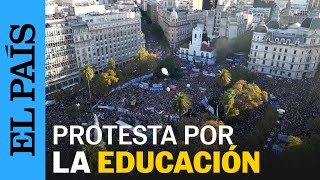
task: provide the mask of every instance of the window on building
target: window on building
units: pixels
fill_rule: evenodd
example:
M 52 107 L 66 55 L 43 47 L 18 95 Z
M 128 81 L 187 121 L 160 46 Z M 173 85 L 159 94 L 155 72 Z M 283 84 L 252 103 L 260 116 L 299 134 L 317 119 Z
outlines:
M 275 47 L 273 51 L 276 51 L 276 49 Z
M 268 50 L 268 46 L 266 46 L 265 48 L 266 52 Z
M 285 53 L 287 53 L 288 49 L 285 49 Z
M 294 54 L 298 53 L 297 52 L 297 50 L 294 50 Z
M 261 72 L 264 72 L 264 68 L 261 68 Z
M 264 59 L 262 64 L 265 64 L 265 60 Z
M 288 73 L 288 77 L 291 77 L 291 73 Z
M 284 56 L 283 59 L 284 62 L 286 60 L 286 56 Z
M 267 55 L 267 54 L 265 52 L 264 57 L 265 59 Z
M 293 69 L 293 65 L 291 65 L 290 67 L 291 71 Z

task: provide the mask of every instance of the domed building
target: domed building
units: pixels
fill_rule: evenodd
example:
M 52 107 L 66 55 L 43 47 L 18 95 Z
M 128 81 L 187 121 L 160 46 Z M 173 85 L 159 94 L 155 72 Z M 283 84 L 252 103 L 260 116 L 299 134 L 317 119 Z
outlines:
M 264 22 L 260 22 L 253 34 L 251 49 L 248 62 L 248 68 L 254 72 L 262 73 L 285 78 L 297 79 L 310 78 L 315 76 L 320 60 L 320 22 L 319 11 L 315 7 L 307 18 L 300 24 L 296 23 L 290 25 L 285 29 L 280 29 L 277 25 L 276 21 L 272 20 L 265 25 Z

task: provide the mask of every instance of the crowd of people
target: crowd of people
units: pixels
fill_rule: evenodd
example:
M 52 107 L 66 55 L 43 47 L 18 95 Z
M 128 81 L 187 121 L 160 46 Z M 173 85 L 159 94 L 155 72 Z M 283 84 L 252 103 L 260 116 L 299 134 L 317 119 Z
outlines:
M 213 77 L 202 74 L 203 70 L 217 74 L 221 69 L 232 66 L 229 64 L 222 64 L 210 66 L 202 65 L 193 65 L 188 62 L 183 61 L 179 62 L 181 67 L 186 67 L 183 78 L 177 79 L 166 78 L 162 80 L 156 77 L 143 81 L 151 86 L 154 84 L 162 84 L 165 90 L 159 91 L 152 91 L 143 89 L 137 85 L 133 85 L 105 96 L 100 96 L 92 90 L 92 103 L 89 102 L 89 94 L 86 86 L 67 91 L 70 93 L 63 100 L 46 108 L 47 151 L 50 152 L 54 150 L 69 146 L 68 138 L 62 140 L 58 146 L 53 145 L 53 125 L 63 125 L 67 127 L 71 125 L 90 125 L 94 124 L 93 115 L 97 113 L 100 125 L 115 125 L 115 122 L 120 119 L 133 126 L 140 125 L 164 125 L 171 122 L 170 117 L 176 117 L 176 112 L 172 107 L 172 103 L 175 95 L 179 92 L 184 92 L 189 95 L 192 105 L 190 111 L 186 116 L 196 115 L 200 111 L 211 114 L 204 109 L 200 101 L 205 97 L 210 100 L 211 106 L 215 108 L 218 103 L 220 95 L 226 89 L 218 86 Z M 271 78 L 263 74 L 257 74 L 257 78 L 254 82 L 263 90 L 275 98 L 279 106 L 286 111 L 279 119 L 281 128 L 275 127 L 272 131 L 276 130 L 282 134 L 298 136 L 302 136 L 308 133 L 306 126 L 308 120 L 314 118 L 318 114 L 320 109 L 319 104 L 320 97 L 318 92 L 320 81 L 315 78 L 298 80 L 283 79 L 276 77 Z M 261 118 L 266 111 L 267 103 L 257 108 L 241 113 L 238 122 L 233 124 L 234 132 L 233 139 L 236 142 L 243 142 L 253 130 L 256 124 Z M 107 105 L 126 109 L 129 113 L 121 112 L 98 107 Z M 223 111 L 223 107 L 220 106 L 219 113 L 219 119 L 224 120 Z M 194 72 L 193 68 L 197 68 L 200 72 Z M 52 94 L 46 99 L 53 99 Z M 172 87 L 167 91 L 165 88 Z M 192 76 L 190 74 L 198 74 Z M 210 119 L 202 119 L 205 121 Z M 216 116 L 212 115 L 213 119 Z

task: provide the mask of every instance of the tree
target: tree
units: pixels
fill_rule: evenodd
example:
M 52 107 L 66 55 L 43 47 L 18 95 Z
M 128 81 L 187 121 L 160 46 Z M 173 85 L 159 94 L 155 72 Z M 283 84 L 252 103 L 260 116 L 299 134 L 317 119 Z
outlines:
M 288 138 L 288 142 L 286 146 L 287 148 L 291 148 L 295 146 L 298 146 L 302 144 L 302 140 L 298 137 L 294 136 L 289 136 Z
M 173 107 L 176 111 L 176 112 L 182 116 L 182 115 L 186 114 L 189 110 L 191 106 L 191 102 L 189 97 L 186 93 L 180 92 L 177 94 L 176 94 L 173 100 Z
M 116 63 L 114 59 L 112 57 L 108 62 L 107 69 L 115 69 L 116 67 Z
M 241 66 L 238 66 L 235 68 L 230 69 L 231 77 L 232 77 L 232 81 L 231 83 L 233 84 L 238 81 L 240 80 L 244 80 L 248 82 L 252 82 L 256 80 L 257 76 L 254 72 L 252 72 L 245 68 Z
M 230 70 L 224 69 L 220 71 L 216 78 L 217 81 L 220 86 L 224 86 L 224 87 L 228 85 L 231 81 L 231 73 L 228 71 Z
M 130 61 L 127 65 L 127 71 L 128 71 L 135 77 L 147 74 L 153 72 L 156 66 L 156 63 L 157 55 L 152 53 L 149 53 L 146 49 L 142 48 L 137 52 L 137 54 L 134 60 Z
M 119 78 L 117 76 L 116 72 L 112 69 L 108 69 L 108 70 L 100 75 L 99 83 L 100 87 L 100 90 L 104 91 L 109 89 L 112 86 L 116 84 L 119 80 Z
M 94 145 L 86 144 L 81 146 L 82 152 L 83 150 L 86 155 L 86 156 L 90 169 L 97 169 L 98 161 L 98 155 L 99 151 L 105 150 L 103 148 L 97 145 L 96 146 Z
M 264 103 L 268 98 L 268 96 L 267 92 L 261 90 L 258 86 L 253 84 L 249 84 L 244 80 L 239 80 L 229 89 L 224 93 L 222 95 L 220 98 L 220 103 L 223 105 L 225 114 L 229 117 L 233 117 L 239 115 L 241 111 L 246 110 L 252 109 L 257 107 Z
M 94 75 L 94 71 L 93 69 L 90 65 L 86 64 L 85 64 L 82 69 L 81 75 L 87 80 L 88 89 L 89 93 L 89 99 L 91 108 L 92 106 L 92 99 L 90 86 L 90 82 L 94 77 L 95 73 Z
M 171 78 L 176 79 L 178 79 L 182 77 L 183 75 L 183 73 L 180 67 L 177 63 L 177 59 L 176 61 L 175 57 L 170 57 L 168 58 L 167 58 L 158 63 L 157 67 L 155 69 L 155 74 L 160 78 L 164 78 L 166 77 L 161 71 L 162 68 L 166 68 L 167 69 L 169 73 Z

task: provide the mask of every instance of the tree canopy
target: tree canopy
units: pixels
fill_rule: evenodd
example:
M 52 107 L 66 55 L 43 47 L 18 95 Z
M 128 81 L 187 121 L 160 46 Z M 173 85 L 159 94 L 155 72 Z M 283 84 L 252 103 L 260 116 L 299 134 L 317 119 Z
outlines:
M 232 77 L 231 78 L 231 73 L 228 71 L 230 70 L 224 69 L 223 70 L 222 69 L 216 77 L 216 80 L 219 85 L 224 87 L 228 85 L 231 81 Z
M 162 68 L 166 68 L 167 69 L 169 73 L 171 78 L 178 79 L 182 77 L 183 75 L 183 73 L 180 67 L 177 63 L 177 59 L 176 61 L 175 57 L 171 57 L 167 58 L 158 63 L 158 64 L 155 70 L 155 74 L 160 78 L 164 78 L 166 77 L 161 71 Z
M 153 72 L 156 66 L 156 63 L 157 55 L 152 53 L 149 53 L 146 49 L 142 48 L 137 52 L 135 59 L 129 62 L 126 69 L 130 72 L 133 77 L 137 77 L 143 75 Z
M 176 94 L 173 100 L 173 107 L 176 111 L 178 114 L 182 115 L 186 114 L 189 110 L 191 106 L 191 102 L 188 94 L 182 92 L 178 92 L 180 93 Z
M 233 117 L 239 115 L 241 111 L 246 110 L 252 109 L 259 106 L 265 102 L 267 100 L 268 96 L 267 92 L 263 91 L 256 85 L 251 84 L 247 84 L 247 82 L 243 80 L 240 80 L 237 82 L 221 96 L 220 101 L 223 105 L 225 114 L 229 117 Z

